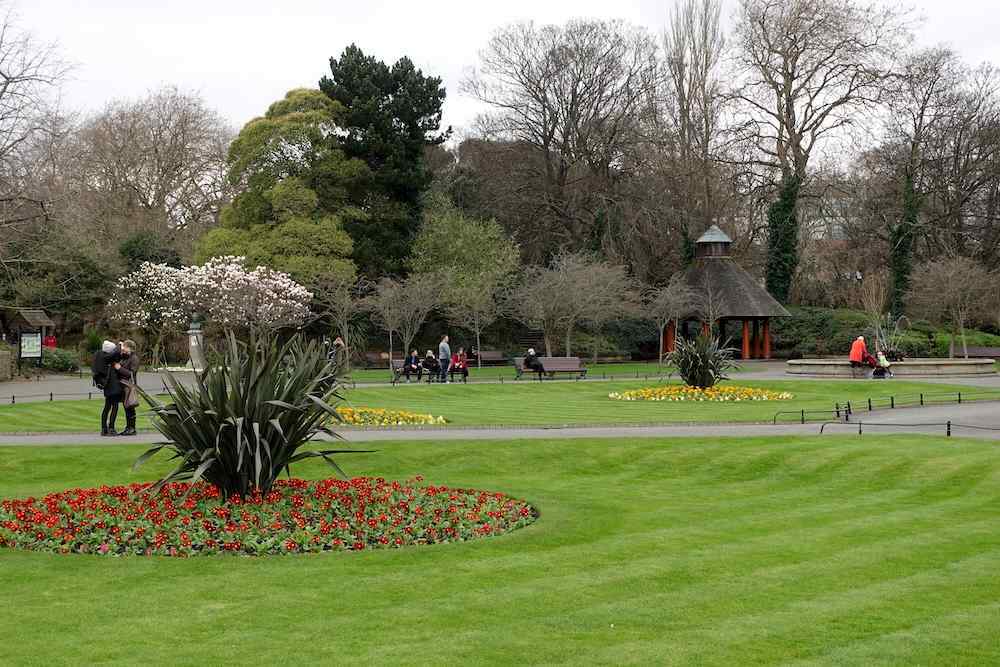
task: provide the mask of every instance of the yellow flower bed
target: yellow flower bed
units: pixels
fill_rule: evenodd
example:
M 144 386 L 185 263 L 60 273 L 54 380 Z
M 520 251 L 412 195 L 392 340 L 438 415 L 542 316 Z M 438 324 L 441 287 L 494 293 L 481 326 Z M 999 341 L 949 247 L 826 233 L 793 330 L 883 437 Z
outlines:
M 649 401 L 706 401 L 725 402 L 785 400 L 793 398 L 793 394 L 786 392 L 779 392 L 765 389 L 735 386 L 716 386 L 705 389 L 683 385 L 664 385 L 627 391 L 610 393 L 608 397 L 615 400 L 632 401 L 644 400 Z
M 368 426 L 436 425 L 442 425 L 447 423 L 444 417 L 398 410 L 360 407 L 337 407 L 336 411 L 340 417 L 342 422 L 349 425 Z

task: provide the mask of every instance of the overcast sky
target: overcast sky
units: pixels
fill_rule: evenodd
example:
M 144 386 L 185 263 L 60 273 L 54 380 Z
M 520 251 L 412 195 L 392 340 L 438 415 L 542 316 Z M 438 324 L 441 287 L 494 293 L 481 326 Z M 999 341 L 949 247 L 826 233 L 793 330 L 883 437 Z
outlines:
M 558 23 L 577 17 L 619 18 L 660 31 L 673 3 L 669 0 L 497 0 L 489 2 L 446 0 L 352 0 L 21 0 L 13 4 L 23 26 L 45 41 L 57 41 L 65 57 L 77 65 L 72 80 L 63 91 L 64 106 L 81 110 L 97 110 L 112 98 L 135 97 L 162 84 L 172 84 L 198 92 L 238 128 L 292 88 L 314 85 L 328 71 L 327 60 L 352 42 L 388 63 L 406 54 L 426 73 L 442 76 L 448 91 L 444 122 L 461 129 L 476 115 L 476 103 L 458 94 L 458 83 L 495 28 L 509 22 L 529 19 L 541 23 Z M 925 19 L 918 38 L 922 44 L 950 43 L 972 64 L 987 60 L 1000 65 L 1000 0 L 918 0 L 912 4 Z

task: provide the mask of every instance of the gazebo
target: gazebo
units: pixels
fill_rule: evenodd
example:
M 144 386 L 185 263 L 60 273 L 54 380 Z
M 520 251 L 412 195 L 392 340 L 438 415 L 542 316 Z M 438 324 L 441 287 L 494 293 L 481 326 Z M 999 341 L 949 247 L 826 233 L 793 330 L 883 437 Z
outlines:
M 741 322 L 741 353 L 743 359 L 769 359 L 771 355 L 770 319 L 777 317 L 789 317 L 790 313 L 768 293 L 764 287 L 730 257 L 731 240 L 717 225 L 713 225 L 696 241 L 695 260 L 685 273 L 686 283 L 709 302 L 703 310 L 709 313 L 719 328 L 722 340 L 726 339 L 727 325 L 731 322 Z M 673 351 L 677 325 L 671 323 L 664 340 L 664 353 Z M 702 320 L 702 329 L 707 331 L 711 323 Z

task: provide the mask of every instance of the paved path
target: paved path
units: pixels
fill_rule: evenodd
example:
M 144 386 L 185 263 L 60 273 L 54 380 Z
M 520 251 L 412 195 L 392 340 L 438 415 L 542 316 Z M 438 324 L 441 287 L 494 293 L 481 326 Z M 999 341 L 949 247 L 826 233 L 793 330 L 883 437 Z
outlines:
M 50 400 L 50 393 L 54 400 L 77 400 L 87 398 L 89 393 L 95 399 L 100 398 L 99 391 L 94 388 L 88 374 L 81 376 L 46 376 L 38 380 L 22 380 L 0 383 L 0 404 L 9 404 L 13 395 L 18 403 Z M 744 370 L 734 376 L 734 381 L 743 378 L 751 380 L 777 380 L 801 382 L 820 381 L 851 381 L 852 378 L 807 377 L 786 374 L 784 361 L 748 361 L 744 366 Z M 955 384 L 1000 389 L 1000 374 L 982 376 L 970 376 L 953 378 L 923 377 L 906 378 L 921 382 Z M 599 366 L 593 368 L 591 376 L 584 380 L 563 379 L 547 380 L 547 382 L 590 382 L 635 380 L 635 373 L 614 374 L 612 369 L 604 370 Z M 165 386 L 166 373 L 145 372 L 140 375 L 140 384 L 148 391 L 159 391 Z M 884 381 L 872 381 L 873 386 L 880 387 L 879 391 L 887 391 L 892 385 L 892 380 Z M 387 387 L 392 385 L 387 382 L 365 382 L 358 385 L 368 387 Z M 174 376 L 183 382 L 191 382 L 191 373 L 178 373 Z M 499 384 L 499 380 L 472 380 L 477 384 Z M 655 367 L 650 366 L 650 379 L 655 373 Z M 504 383 L 511 384 L 513 380 L 505 378 Z
M 500 440 L 576 438 L 737 437 L 795 435 L 817 435 L 820 431 L 820 423 L 807 424 L 682 424 L 647 426 L 527 427 L 486 428 L 441 427 L 386 429 L 345 429 L 341 431 L 346 441 L 356 443 L 387 441 Z M 871 413 L 855 413 L 851 422 L 830 424 L 823 428 L 825 433 L 857 433 L 859 422 L 864 433 L 904 433 L 945 435 L 947 421 L 953 422 L 952 435 L 1000 440 L 1000 402 L 971 403 L 876 411 Z M 0 446 L 51 446 L 71 443 L 76 445 L 147 444 L 160 440 L 157 432 L 144 432 L 135 437 L 105 438 L 92 433 L 80 434 L 0 435 Z

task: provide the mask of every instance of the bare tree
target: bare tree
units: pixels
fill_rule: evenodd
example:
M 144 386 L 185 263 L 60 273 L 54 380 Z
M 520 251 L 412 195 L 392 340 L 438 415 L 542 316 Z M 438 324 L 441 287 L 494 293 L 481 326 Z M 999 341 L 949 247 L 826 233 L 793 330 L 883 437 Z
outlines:
M 427 317 L 439 304 L 440 282 L 437 277 L 427 274 L 414 274 L 402 282 L 387 278 L 379 281 L 374 293 L 369 299 L 371 310 L 376 319 L 389 334 L 390 368 L 393 355 L 393 333 L 399 333 L 404 352 L 408 350 Z
M 721 23 L 721 0 L 682 0 L 672 10 L 669 23 L 663 34 L 663 48 L 670 89 L 668 104 L 671 108 L 671 123 L 675 131 L 680 164 L 684 173 L 684 207 L 682 214 L 687 218 L 685 227 L 690 228 L 691 218 L 699 216 L 702 229 L 711 225 L 717 209 L 712 202 L 715 186 L 713 174 L 715 163 L 712 158 L 713 144 L 718 140 L 722 97 L 718 71 L 725 44 Z M 688 228 L 688 235 L 697 231 Z
M 676 326 L 685 318 L 698 311 L 700 302 L 699 294 L 688 285 L 682 273 L 675 273 L 666 285 L 647 290 L 644 298 L 643 309 L 646 316 L 656 324 L 659 335 L 659 344 L 658 363 L 662 365 L 665 330 L 672 323 Z
M 480 118 L 480 129 L 485 137 L 509 142 L 511 148 L 527 147 L 531 158 L 520 165 L 522 170 L 530 170 L 530 191 L 521 193 L 534 203 L 533 219 L 544 224 L 535 224 L 536 234 L 543 233 L 553 248 L 580 248 L 595 234 L 604 193 L 618 171 L 632 163 L 634 150 L 646 141 L 641 126 L 655 116 L 654 98 L 660 77 L 655 40 L 643 30 L 618 22 L 575 20 L 560 26 L 517 23 L 498 30 L 480 55 L 478 68 L 463 82 L 462 90 L 489 106 L 492 112 Z
M 857 115 L 873 108 L 881 101 L 893 57 L 908 35 L 904 17 L 894 8 L 862 4 L 857 0 L 741 0 L 735 31 L 735 59 L 742 78 L 732 95 L 745 115 L 740 132 L 760 153 L 755 162 L 780 173 L 780 194 L 769 215 L 768 289 L 781 300 L 786 300 L 797 264 L 798 224 L 796 210 L 801 188 L 808 176 L 809 162 L 822 142 L 843 133 L 860 119 Z
M 219 210 L 233 192 L 225 177 L 227 149 L 233 136 L 232 128 L 197 95 L 168 86 L 137 100 L 114 101 L 84 123 L 78 132 L 71 175 L 78 193 L 73 202 L 73 210 L 68 211 L 82 228 L 111 239 L 141 231 L 150 231 L 171 242 L 183 252 L 199 236 L 216 223 Z M 104 226 L 100 229 L 92 229 L 96 222 Z
M 565 356 L 572 356 L 572 336 L 577 327 L 585 323 L 596 327 L 612 319 L 634 313 L 638 299 L 636 286 L 623 267 L 599 260 L 585 254 L 566 253 L 557 257 L 549 268 L 529 267 L 520 286 L 512 295 L 512 310 L 517 318 L 525 324 L 542 329 L 548 357 L 552 355 L 554 335 L 563 335 L 565 342 Z
M 326 274 L 313 286 L 314 302 L 318 308 L 320 317 L 328 321 L 334 335 L 339 336 L 344 344 L 344 351 L 348 366 L 357 340 L 363 334 L 360 318 L 371 307 L 367 297 L 374 287 L 372 283 L 364 278 L 356 279 L 352 276 L 343 276 L 335 274 Z
M 966 326 L 973 319 L 987 316 L 990 299 L 995 298 L 996 285 L 991 274 L 981 265 L 969 258 L 957 256 L 949 256 L 919 265 L 914 273 L 908 299 L 915 313 L 935 323 L 952 326 L 952 334 L 949 349 L 949 356 L 954 358 L 954 343 L 956 334 L 961 338 L 964 357 L 968 357 L 965 333 Z

